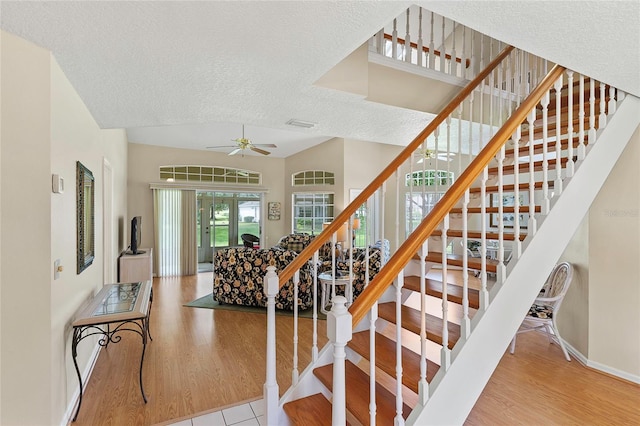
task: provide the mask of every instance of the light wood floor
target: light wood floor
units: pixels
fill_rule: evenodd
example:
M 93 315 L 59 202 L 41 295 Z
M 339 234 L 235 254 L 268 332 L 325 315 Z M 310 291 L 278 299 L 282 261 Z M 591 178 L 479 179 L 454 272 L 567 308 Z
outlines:
M 186 303 L 211 292 L 211 272 L 190 277 L 155 279 L 151 324 L 152 341 L 148 344 L 142 376 L 149 403 L 143 404 L 138 381 L 140 342 L 134 335 L 124 336 L 121 342 L 101 352 L 86 390 L 76 425 L 149 425 L 192 416 L 245 401 L 261 398 L 265 374 L 265 344 L 266 316 L 257 314 L 182 307 Z M 467 420 L 467 425 L 569 424 L 592 425 L 640 425 L 640 387 L 587 369 L 576 361 L 566 362 L 557 346 L 546 344 L 546 337 L 528 333 L 519 337 L 516 354 L 512 356 L 507 352 Z M 278 316 L 278 380 L 281 394 L 290 385 L 292 334 L 290 317 Z M 311 320 L 302 319 L 300 327 L 300 348 L 309 347 L 311 340 Z M 299 352 L 300 372 L 311 359 L 307 350 Z M 320 322 L 320 348 L 326 342 L 324 322 Z

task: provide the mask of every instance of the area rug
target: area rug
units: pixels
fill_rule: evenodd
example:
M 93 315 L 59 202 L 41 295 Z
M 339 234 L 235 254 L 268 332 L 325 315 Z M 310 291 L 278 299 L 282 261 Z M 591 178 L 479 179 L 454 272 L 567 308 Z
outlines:
M 241 305 L 225 304 L 221 304 L 213 299 L 211 292 L 209 294 L 183 305 L 183 306 L 187 307 L 204 308 L 218 310 L 226 310 L 262 314 L 266 314 L 266 308 L 245 306 Z M 299 311 L 298 314 L 300 318 L 313 318 L 313 309 L 308 309 L 303 311 Z M 293 311 L 276 309 L 276 314 L 278 315 L 293 316 Z M 319 311 L 317 314 L 319 320 L 326 320 L 326 315 Z

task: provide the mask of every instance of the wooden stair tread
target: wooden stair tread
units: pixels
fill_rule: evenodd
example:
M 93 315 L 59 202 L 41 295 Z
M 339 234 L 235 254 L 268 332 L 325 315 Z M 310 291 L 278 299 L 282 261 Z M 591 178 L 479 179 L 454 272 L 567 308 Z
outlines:
M 375 340 L 375 360 L 376 366 L 389 375 L 395 378 L 396 374 L 396 342 L 379 333 L 376 333 Z M 403 346 L 402 349 L 402 384 L 417 394 L 418 392 L 418 383 L 420 379 L 420 355 Z M 353 334 L 348 346 L 364 358 L 369 360 L 370 340 L 370 332 L 367 330 Z M 427 359 L 427 382 L 431 381 L 439 368 L 439 365 Z
M 315 426 L 331 426 L 332 422 L 332 407 L 330 402 L 320 393 L 285 403 L 283 409 L 288 416 L 291 424 L 295 426 L 304 426 L 308 425 Z
M 519 164 L 519 172 L 524 173 L 530 171 L 530 162 L 523 162 Z M 515 168 L 513 164 L 508 165 L 503 165 L 503 175 L 513 174 Z M 542 171 L 544 161 L 540 160 L 533 163 L 534 171 Z M 557 162 L 555 158 L 547 160 L 548 170 L 554 170 Z M 498 175 L 498 167 L 491 167 L 487 170 L 489 175 Z M 569 158 L 564 157 L 560 159 L 561 167 L 565 166 Z
M 481 207 L 467 207 L 467 213 L 472 214 L 478 214 L 482 212 Z M 485 213 L 495 214 L 499 214 L 499 207 L 490 207 L 489 206 L 485 207 Z M 519 206 L 519 214 L 526 214 L 530 213 L 530 205 Z M 502 213 L 515 213 L 515 206 L 502 206 Z M 452 214 L 462 214 L 464 209 L 460 208 L 452 208 L 449 213 Z M 534 212 L 538 214 L 541 210 L 540 206 L 534 206 Z
M 463 230 L 455 229 L 450 229 L 446 232 L 448 237 L 461 238 L 464 236 Z M 472 239 L 481 239 L 482 235 L 481 231 L 471 231 L 467 230 L 467 238 Z M 499 240 L 499 234 L 495 232 L 488 232 L 484 234 L 487 240 Z M 503 233 L 503 240 L 508 241 L 513 241 L 516 239 L 514 233 L 508 232 Z M 432 232 L 431 236 L 442 236 L 442 230 L 437 229 Z M 527 234 L 520 234 L 519 238 L 522 242 L 526 238 Z
M 447 254 L 447 264 L 450 265 L 462 267 L 463 265 L 463 259 L 461 255 Z M 429 252 L 424 260 L 434 263 L 442 263 L 442 253 L 438 252 Z M 477 270 L 481 270 L 481 259 L 474 257 L 467 259 L 469 269 Z M 487 272 L 495 273 L 497 270 L 498 261 L 491 259 L 486 259 L 486 268 Z M 416 255 L 412 258 L 416 261 L 421 259 Z
M 442 299 L 442 282 L 431 278 L 426 278 L 425 281 L 426 293 L 430 296 Z M 459 285 L 451 284 L 447 284 L 447 301 L 462 305 L 463 289 Z M 416 276 L 404 276 L 404 288 L 420 293 L 420 277 Z M 479 291 L 469 287 L 468 292 L 469 307 L 476 309 L 479 308 Z
M 401 305 L 402 325 L 401 327 L 418 335 L 420 334 L 421 316 L 421 312 L 405 305 Z M 426 325 L 427 339 L 436 343 L 442 346 L 443 341 L 442 336 L 442 319 L 425 313 L 426 321 Z M 395 315 L 396 306 L 396 302 L 379 303 L 378 310 L 379 317 L 393 323 L 396 321 L 396 313 Z M 460 326 L 449 321 L 447 325 L 449 335 L 448 346 L 451 350 L 460 336 Z
M 369 375 L 360 369 L 347 359 L 345 363 L 346 389 L 346 402 L 347 410 L 359 421 L 363 424 L 369 424 L 370 382 Z M 395 395 L 384 387 L 376 383 L 376 425 L 392 425 L 395 415 Z M 332 391 L 333 373 L 333 364 L 330 364 L 314 369 L 314 375 L 320 380 L 323 385 Z M 407 404 L 403 404 L 403 416 L 406 420 L 412 409 Z
M 500 190 L 498 186 L 487 186 L 485 190 L 486 194 L 492 193 L 496 193 Z M 516 186 L 512 184 L 508 184 L 503 186 L 503 192 L 514 192 Z M 525 183 L 520 183 L 518 186 L 519 191 L 529 191 L 529 183 L 527 182 Z M 477 194 L 481 193 L 481 187 L 470 187 L 470 194 Z M 536 189 L 542 189 L 543 185 L 543 182 L 536 181 L 534 187 Z M 549 188 L 553 187 L 554 183 L 553 181 L 549 181 L 548 184 Z
M 518 156 L 521 157 L 525 156 L 529 156 L 529 145 L 522 145 L 518 147 Z M 554 140 L 547 143 L 548 152 L 555 152 L 557 142 Z M 543 151 L 543 146 L 540 142 L 540 144 L 533 144 L 534 154 L 541 154 Z M 569 146 L 569 142 L 566 138 L 562 138 L 560 142 L 561 150 L 567 150 Z M 515 153 L 515 148 L 505 149 L 505 154 L 506 158 L 514 157 Z M 579 138 L 574 136 L 573 141 L 573 148 L 576 149 L 579 145 Z M 586 137 L 585 139 L 585 146 L 586 144 Z

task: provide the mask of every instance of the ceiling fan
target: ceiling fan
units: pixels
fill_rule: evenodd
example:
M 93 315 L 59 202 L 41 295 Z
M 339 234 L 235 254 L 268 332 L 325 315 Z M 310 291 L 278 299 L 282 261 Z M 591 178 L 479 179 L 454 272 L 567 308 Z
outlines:
M 252 143 L 250 139 L 245 138 L 244 125 L 243 123 L 242 128 L 242 137 L 231 140 L 237 143 L 235 145 L 219 146 L 205 147 L 208 149 L 229 148 L 233 148 L 233 150 L 227 154 L 231 156 L 239 153 L 243 153 L 244 150 L 248 149 L 263 155 L 268 155 L 272 152 L 259 148 L 261 147 L 268 148 L 277 148 L 276 144 L 256 144 Z
M 451 161 L 455 155 L 454 153 L 440 152 L 428 149 L 419 150 L 415 155 L 418 159 L 417 163 L 419 164 L 425 161 L 425 160 L 436 159 L 440 161 Z

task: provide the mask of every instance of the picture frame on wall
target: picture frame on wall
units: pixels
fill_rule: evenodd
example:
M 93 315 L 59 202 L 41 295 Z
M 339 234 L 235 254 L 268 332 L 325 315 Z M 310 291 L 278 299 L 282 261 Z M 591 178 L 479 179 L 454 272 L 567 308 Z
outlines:
M 515 214 L 510 212 L 511 213 L 503 213 L 503 224 L 504 228 L 513 228 L 515 223 Z M 502 199 L 502 203 L 503 207 L 515 207 L 515 194 L 503 194 Z M 528 192 L 521 192 L 518 194 L 519 202 L 519 206 L 529 206 L 529 196 Z M 529 214 L 528 213 L 519 213 L 519 224 L 521 229 L 526 229 L 528 225 Z M 490 215 L 490 228 L 498 228 L 499 224 L 499 214 L 494 213 Z M 499 194 L 492 194 L 490 201 L 490 207 L 499 207 Z
M 269 202 L 268 205 L 268 220 L 280 220 L 281 216 L 281 203 L 279 202 Z

